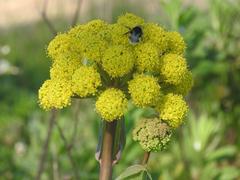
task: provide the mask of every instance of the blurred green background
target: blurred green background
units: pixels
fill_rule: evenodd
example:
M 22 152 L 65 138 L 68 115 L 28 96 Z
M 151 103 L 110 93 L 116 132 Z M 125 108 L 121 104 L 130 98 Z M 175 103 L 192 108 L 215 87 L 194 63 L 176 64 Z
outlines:
M 167 29 L 180 31 L 188 46 L 186 54 L 188 62 L 194 76 L 194 87 L 187 99 L 190 107 L 190 111 L 184 125 L 175 132 L 172 140 L 167 149 L 161 152 L 152 154 L 149 163 L 149 171 L 154 179 L 169 180 L 213 180 L 225 180 L 240 179 L 240 27 L 240 0 L 210 0 L 200 1 L 158 0 L 146 1 L 142 0 L 120 1 L 85 1 L 81 3 L 78 24 L 94 18 L 102 18 L 109 21 L 115 21 L 116 17 L 124 12 L 131 12 L 143 17 L 148 20 L 160 23 Z M 49 77 L 50 60 L 46 57 L 46 46 L 53 36 L 39 14 L 43 4 L 32 0 L 21 2 L 17 0 L 0 1 L 0 9 L 1 13 L 0 24 L 0 179 L 32 180 L 36 175 L 39 164 L 39 159 L 47 132 L 49 122 L 50 112 L 44 112 L 39 108 L 37 99 L 38 89 L 45 79 Z M 69 108 L 65 109 L 58 113 L 57 120 L 62 129 L 66 139 L 70 140 L 74 131 L 74 127 L 77 127 L 76 136 L 71 152 L 77 171 L 81 179 L 91 180 L 98 179 L 98 164 L 94 157 L 97 141 L 99 124 L 100 120 L 94 112 L 94 103 L 90 100 L 73 100 L 73 105 Z M 74 171 L 63 141 L 56 126 L 54 127 L 45 164 L 45 168 L 41 179 L 73 179 Z M 132 108 L 126 115 L 127 137 L 127 143 L 121 159 L 114 169 L 114 177 L 118 176 L 126 168 L 141 161 L 143 153 L 139 145 L 132 141 L 131 132 L 136 121 L 147 112 Z M 64 31 L 70 28 L 70 24 L 76 1 L 68 1 L 54 0 L 54 4 L 49 0 L 50 6 L 47 11 L 52 22 L 58 31 Z M 9 13 L 15 14 L 15 20 Z M 16 10 L 21 6 L 23 10 Z

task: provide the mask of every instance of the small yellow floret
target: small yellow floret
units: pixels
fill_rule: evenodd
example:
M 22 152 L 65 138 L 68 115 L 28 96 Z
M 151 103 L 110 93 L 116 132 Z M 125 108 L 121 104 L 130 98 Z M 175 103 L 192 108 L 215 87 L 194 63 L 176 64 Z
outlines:
M 158 25 L 153 23 L 145 23 L 143 27 L 143 41 L 146 42 L 155 43 L 157 48 L 158 48 L 159 52 L 159 54 L 163 54 L 166 50 L 168 45 L 166 39 L 166 33 L 164 29 Z
M 104 70 L 112 77 L 121 77 L 126 74 L 130 72 L 134 65 L 134 58 L 133 54 L 130 49 L 120 45 L 116 46 L 113 46 L 107 49 L 104 54 L 102 61 L 102 65 Z
M 80 45 L 76 40 L 72 38 L 67 34 L 58 34 L 49 44 L 47 50 L 48 54 L 53 60 L 62 59 L 70 59 L 68 60 L 77 59 L 81 59 L 82 57 L 82 55 L 80 49 L 79 50 Z
M 130 13 L 127 13 L 123 15 L 118 17 L 117 23 L 124 26 L 131 28 L 135 27 L 136 26 L 142 25 L 144 23 L 144 19 L 141 18 L 135 15 Z
M 96 111 L 100 114 L 103 119 L 107 121 L 111 121 L 119 119 L 124 115 L 124 113 L 127 109 L 127 100 L 124 94 L 121 90 L 113 88 L 111 88 L 106 90 L 101 94 L 96 102 Z
M 142 72 L 145 71 L 154 71 L 158 65 L 159 61 L 159 55 L 158 50 L 154 44 L 150 43 L 142 43 L 138 45 L 135 48 L 136 57 L 136 61 L 137 69 Z
M 39 90 L 39 101 L 40 105 L 42 108 L 47 110 L 52 108 L 56 108 L 60 109 L 67 106 L 71 104 L 71 97 L 72 93 L 71 89 L 71 85 L 68 81 L 64 80 L 54 79 L 56 80 L 46 80 L 42 86 Z
M 160 73 L 163 77 L 164 81 L 170 84 L 177 85 L 181 82 L 187 70 L 187 66 L 185 58 L 182 57 L 178 55 L 174 54 L 168 54 L 163 57 L 161 62 Z
M 183 38 L 179 32 L 167 32 L 168 49 L 167 52 L 170 53 L 182 55 L 184 54 L 186 47 L 186 45 Z
M 151 106 L 155 104 L 155 100 L 160 96 L 160 86 L 157 81 L 157 79 L 151 76 L 140 74 L 141 75 L 136 75 L 129 83 L 128 89 L 134 104 L 140 107 L 142 107 Z
M 101 81 L 100 74 L 92 67 L 83 66 L 76 70 L 72 78 L 72 86 L 73 92 L 81 97 L 85 97 L 89 95 L 95 95 L 96 92 L 98 87 L 101 86 Z
M 168 123 L 171 127 L 175 128 L 179 127 L 182 123 L 188 109 L 187 105 L 182 96 L 183 95 L 178 95 L 171 93 L 170 93 L 161 98 L 156 107 L 157 111 L 158 109 L 160 119 L 161 119 Z

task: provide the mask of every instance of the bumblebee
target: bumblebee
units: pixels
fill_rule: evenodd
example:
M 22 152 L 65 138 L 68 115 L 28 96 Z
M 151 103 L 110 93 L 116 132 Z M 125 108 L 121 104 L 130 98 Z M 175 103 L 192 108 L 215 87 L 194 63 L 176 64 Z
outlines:
M 136 26 L 132 28 L 126 27 L 130 30 L 126 33 L 124 34 L 129 34 L 129 41 L 134 44 L 139 42 L 143 34 L 142 28 L 140 26 Z

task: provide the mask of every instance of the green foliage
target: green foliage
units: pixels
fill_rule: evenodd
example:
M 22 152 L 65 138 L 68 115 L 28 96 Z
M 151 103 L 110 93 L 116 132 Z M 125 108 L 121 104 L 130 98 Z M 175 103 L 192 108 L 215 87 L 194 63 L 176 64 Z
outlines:
M 131 166 L 124 170 L 125 171 L 121 173 L 116 179 L 116 180 L 133 179 L 144 179 L 148 180 L 146 179 L 152 180 L 152 178 L 148 171 L 147 170 L 145 166 L 141 165 L 134 165 L 132 166 Z

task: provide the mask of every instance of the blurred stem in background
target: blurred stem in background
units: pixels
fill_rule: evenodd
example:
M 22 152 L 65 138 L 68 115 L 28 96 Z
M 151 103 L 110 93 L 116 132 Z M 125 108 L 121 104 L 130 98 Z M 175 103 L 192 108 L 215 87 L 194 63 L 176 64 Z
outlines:
M 44 144 L 42 148 L 42 153 L 40 157 L 39 164 L 36 177 L 36 180 L 40 180 L 41 178 L 41 176 L 44 170 L 44 164 L 46 160 L 47 155 L 49 150 L 49 145 L 53 130 L 54 124 L 56 120 L 57 112 L 55 109 L 53 109 L 50 114 L 48 129 L 45 141 L 44 140 Z

